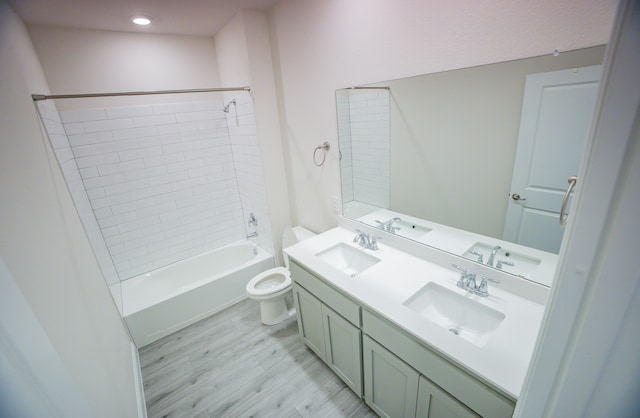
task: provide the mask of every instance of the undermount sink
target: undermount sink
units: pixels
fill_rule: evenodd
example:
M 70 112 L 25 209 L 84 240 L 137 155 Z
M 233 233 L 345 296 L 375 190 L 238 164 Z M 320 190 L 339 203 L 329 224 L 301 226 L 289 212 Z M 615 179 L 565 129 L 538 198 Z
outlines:
M 498 327 L 505 317 L 504 313 L 500 312 L 471 299 L 471 295 L 462 295 L 433 282 L 429 283 L 404 302 L 404 305 L 454 334 L 480 347 L 484 345 L 493 331 Z
M 492 266 L 509 273 L 527 278 L 530 273 L 540 265 L 541 260 L 537 258 L 513 251 L 508 248 L 501 248 L 495 252 Z M 496 247 L 490 244 L 481 242 L 477 242 L 461 255 L 464 257 L 474 261 L 479 261 L 481 255 L 483 264 L 488 265 L 489 260 L 492 252 Z
M 316 254 L 316 256 L 328 264 L 346 273 L 353 277 L 358 274 L 374 265 L 380 261 L 380 259 L 357 248 L 343 243 L 340 243 L 331 247 Z
M 395 234 L 411 239 L 417 239 L 432 231 L 432 229 L 422 225 L 416 224 L 411 223 L 404 220 L 400 220 L 395 222 L 393 226 L 397 227 Z

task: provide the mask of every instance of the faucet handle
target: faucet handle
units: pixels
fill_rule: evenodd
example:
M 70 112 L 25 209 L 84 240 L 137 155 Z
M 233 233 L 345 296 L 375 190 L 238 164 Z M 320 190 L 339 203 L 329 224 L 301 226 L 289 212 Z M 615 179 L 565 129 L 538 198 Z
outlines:
M 371 236 L 370 239 L 370 249 L 374 250 L 378 250 L 377 241 L 383 239 L 382 237 L 378 236 Z
M 484 276 L 483 276 L 480 284 L 478 288 L 477 289 L 476 294 L 483 297 L 487 297 L 489 295 L 488 290 L 488 281 L 490 281 L 494 283 L 500 283 L 500 281 L 495 279 Z

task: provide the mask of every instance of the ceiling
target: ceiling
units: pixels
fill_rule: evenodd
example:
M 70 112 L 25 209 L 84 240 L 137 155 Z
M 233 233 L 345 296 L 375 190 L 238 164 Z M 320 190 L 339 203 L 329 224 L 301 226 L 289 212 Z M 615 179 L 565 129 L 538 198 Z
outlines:
M 245 9 L 266 10 L 279 0 L 54 0 L 9 0 L 9 4 L 26 24 L 38 24 L 85 29 L 189 35 L 212 36 L 238 12 Z M 139 27 L 130 22 L 130 17 L 137 15 L 151 16 L 152 24 L 146 27 Z

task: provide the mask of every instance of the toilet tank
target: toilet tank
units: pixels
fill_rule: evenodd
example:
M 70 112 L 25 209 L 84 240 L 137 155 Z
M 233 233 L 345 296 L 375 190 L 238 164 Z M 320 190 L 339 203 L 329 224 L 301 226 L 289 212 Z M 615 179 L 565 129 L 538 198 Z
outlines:
M 282 248 L 284 249 L 304 240 L 312 237 L 318 235 L 301 226 L 296 226 L 294 227 L 288 227 L 283 231 L 282 242 Z M 289 266 L 289 262 L 287 254 L 283 253 L 283 258 L 285 266 L 288 270 Z

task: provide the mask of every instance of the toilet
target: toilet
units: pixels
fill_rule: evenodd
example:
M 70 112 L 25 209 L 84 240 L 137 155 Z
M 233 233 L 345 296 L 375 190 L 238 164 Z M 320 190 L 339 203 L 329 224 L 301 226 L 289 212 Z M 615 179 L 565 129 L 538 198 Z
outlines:
M 295 312 L 295 308 L 290 310 L 286 307 L 285 297 L 290 290 L 292 282 L 290 277 L 288 256 L 283 253 L 285 267 L 276 267 L 263 272 L 252 278 L 246 285 L 246 291 L 249 298 L 260 302 L 261 320 L 264 325 L 274 325 L 286 319 Z M 286 228 L 283 233 L 282 240 L 282 247 L 283 249 L 316 235 L 312 232 L 300 226 L 290 228 Z

